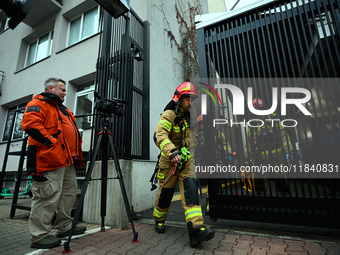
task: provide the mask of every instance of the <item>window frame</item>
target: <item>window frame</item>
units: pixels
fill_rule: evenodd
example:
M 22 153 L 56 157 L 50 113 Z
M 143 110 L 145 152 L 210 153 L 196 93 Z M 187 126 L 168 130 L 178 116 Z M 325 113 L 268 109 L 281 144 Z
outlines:
M 100 31 L 100 7 L 99 5 L 95 7 L 93 7 L 83 12 L 79 15 L 69 21 L 68 25 L 68 29 L 66 41 L 66 47 L 69 47 L 78 43 L 92 36 Z M 86 13 L 95 9 L 97 9 L 97 14 L 98 18 L 95 20 L 95 24 L 92 25 L 97 29 L 93 33 L 83 38 L 84 18 Z M 80 18 L 80 25 L 78 37 L 78 40 L 70 44 L 70 37 L 71 27 L 71 23 Z
M 27 67 L 32 65 L 50 56 L 52 52 L 53 40 L 54 31 L 52 30 L 48 32 L 43 34 L 44 35 L 40 36 L 36 39 L 27 45 L 26 54 L 25 58 L 24 67 Z M 46 55 L 42 58 L 38 60 L 37 61 L 37 57 L 39 46 L 39 42 L 43 36 L 44 37 L 45 36 L 48 35 L 48 43 Z M 32 43 L 33 44 L 36 43 L 34 54 L 34 59 L 32 63 L 28 64 L 28 59 Z
M 90 88 L 76 92 L 75 99 L 74 110 L 75 116 L 77 116 L 77 112 L 78 98 L 82 96 L 88 95 L 92 93 L 93 95 L 93 99 L 92 104 L 91 115 L 94 111 L 94 93 L 95 89 L 94 84 L 92 88 Z M 90 125 L 87 127 L 83 128 L 78 126 L 79 131 L 80 130 L 89 129 L 93 127 L 93 116 L 88 116 L 90 119 Z
M 26 105 L 29 103 L 27 102 L 23 102 L 25 103 L 17 104 L 7 108 L 7 110 L 6 119 L 4 124 L 3 131 L 1 139 L 1 142 L 6 142 L 6 144 L 9 140 L 9 138 L 6 140 L 4 140 L 7 130 L 7 128 L 9 128 L 11 124 L 11 122 L 8 126 L 9 117 L 9 113 L 12 112 L 13 112 L 13 116 L 15 115 L 14 111 L 19 109 L 23 109 L 24 112 Z M 22 129 L 20 124 L 22 119 L 17 123 L 16 124 L 18 117 L 18 112 L 17 112 L 15 120 L 14 118 L 12 118 L 12 122 L 14 120 L 15 122 L 13 126 L 12 135 L 10 138 L 10 141 L 17 141 L 22 139 L 25 137 L 25 133 Z M 18 127 L 19 125 L 19 130 L 23 131 L 22 132 L 22 136 L 18 138 L 13 138 L 15 134 L 14 130 Z M 22 111 L 22 115 L 23 117 L 23 113 Z
M 5 24 L 3 29 L 1 31 L 0 29 L 0 33 L 1 33 L 8 29 L 9 27 L 8 23 L 10 18 L 6 17 L 0 20 L 0 24 L 5 21 Z M 1 29 L 1 25 L 0 27 Z

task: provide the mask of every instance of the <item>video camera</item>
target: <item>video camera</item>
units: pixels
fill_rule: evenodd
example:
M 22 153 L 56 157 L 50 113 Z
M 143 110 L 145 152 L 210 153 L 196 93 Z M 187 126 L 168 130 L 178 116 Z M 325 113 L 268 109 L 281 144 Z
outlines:
M 100 100 L 97 100 L 95 104 L 95 108 L 100 112 L 105 113 L 111 113 L 118 116 L 124 116 L 125 112 L 124 107 L 123 109 L 123 104 L 127 104 L 129 103 L 120 99 L 114 98 L 112 99 L 114 100 L 107 99 L 102 97 L 100 94 L 95 91 L 94 92 L 94 96 Z

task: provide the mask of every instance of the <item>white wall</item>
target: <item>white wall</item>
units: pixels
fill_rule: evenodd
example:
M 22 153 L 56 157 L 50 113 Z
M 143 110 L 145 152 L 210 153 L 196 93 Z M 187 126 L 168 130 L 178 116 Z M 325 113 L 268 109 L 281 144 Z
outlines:
M 194 0 L 163 1 L 157 0 L 151 0 L 145 3 L 145 1 L 131 0 L 131 5 L 133 8 L 143 20 L 147 20 L 150 24 L 150 134 L 150 160 L 156 160 L 159 153 L 159 150 L 153 142 L 153 137 L 154 131 L 165 106 L 170 102 L 177 86 L 184 82 L 183 77 L 183 72 L 181 66 L 177 63 L 182 61 L 182 56 L 175 46 L 172 47 L 168 36 L 165 29 L 172 31 L 176 38 L 180 43 L 179 26 L 176 19 L 175 3 L 176 3 L 186 9 L 189 1 L 193 6 Z M 200 0 L 204 14 L 208 12 L 208 7 L 207 0 Z M 162 7 L 166 16 L 161 11 Z
M 153 207 L 155 199 L 157 194 L 157 190 L 150 191 L 151 185 L 149 181 L 155 166 L 155 162 L 149 162 L 125 160 L 119 160 L 122 175 L 125 189 L 130 207 L 130 209 L 132 205 L 135 212 L 141 212 Z M 119 180 L 115 179 L 108 179 L 107 184 L 107 190 L 106 211 L 105 224 L 118 228 L 123 228 L 128 221 L 127 213 Z M 89 185 L 85 197 L 83 211 L 83 221 L 91 223 L 100 224 L 101 222 L 101 202 L 102 198 L 101 181 L 97 180 L 92 180 Z M 114 161 L 110 160 L 108 162 L 108 178 L 117 177 L 117 172 L 115 166 Z M 96 162 L 92 174 L 92 179 L 99 179 L 101 176 L 101 162 Z

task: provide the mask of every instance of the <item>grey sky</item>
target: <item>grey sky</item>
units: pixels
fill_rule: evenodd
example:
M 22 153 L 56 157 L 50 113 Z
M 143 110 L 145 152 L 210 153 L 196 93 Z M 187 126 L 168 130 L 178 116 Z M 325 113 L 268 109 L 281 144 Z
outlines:
M 234 9 L 235 10 L 237 9 L 253 3 L 263 1 L 261 0 L 240 0 L 239 2 Z M 238 1 L 236 0 L 225 0 L 226 8 L 228 10 L 230 10 L 233 5 Z

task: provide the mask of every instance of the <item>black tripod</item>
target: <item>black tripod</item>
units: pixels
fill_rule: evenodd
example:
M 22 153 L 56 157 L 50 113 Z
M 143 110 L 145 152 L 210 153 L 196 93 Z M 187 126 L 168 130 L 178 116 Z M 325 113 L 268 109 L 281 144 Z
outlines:
M 70 252 L 70 244 L 73 231 L 77 224 L 77 220 L 79 216 L 81 207 L 82 207 L 88 184 L 91 179 L 92 172 L 95 164 L 95 160 L 98 154 L 100 148 L 102 148 L 102 177 L 101 210 L 102 223 L 101 227 L 103 232 L 105 230 L 104 221 L 106 214 L 106 200 L 107 196 L 106 194 L 107 184 L 108 146 L 110 146 L 114 159 L 117 176 L 115 179 L 119 180 L 124 202 L 129 220 L 131 224 L 134 237 L 133 238 L 132 242 L 137 243 L 138 234 L 135 230 L 131 212 L 121 171 L 118 159 L 117 158 L 112 136 L 113 134 L 107 129 L 108 125 L 108 117 L 102 113 L 101 123 L 102 129 L 97 135 L 97 143 L 95 147 L 94 153 L 90 162 L 90 165 L 86 175 L 84 188 L 83 188 L 75 214 L 73 219 L 72 226 L 67 242 L 64 243 L 64 250 L 63 254 Z

